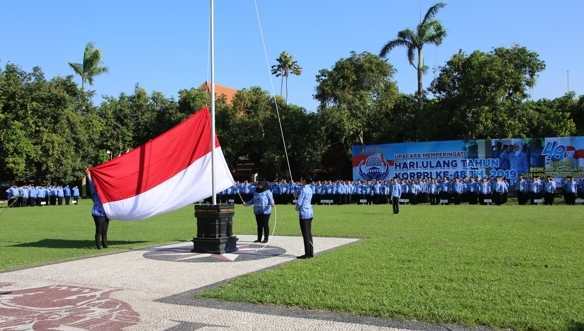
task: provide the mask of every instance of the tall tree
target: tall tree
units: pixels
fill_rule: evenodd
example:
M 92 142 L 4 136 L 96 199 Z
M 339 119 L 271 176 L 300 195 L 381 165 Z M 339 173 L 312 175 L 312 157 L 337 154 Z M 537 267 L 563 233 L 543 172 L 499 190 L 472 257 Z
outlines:
M 108 72 L 108 68 L 102 65 L 102 55 L 100 50 L 95 47 L 93 43 L 89 42 L 86 46 L 84 52 L 83 59 L 82 63 L 69 63 L 69 66 L 81 77 L 82 85 L 81 84 L 82 91 L 84 91 L 85 83 L 89 83 L 89 85 L 93 85 L 93 78 L 98 75 Z
M 397 86 L 392 78 L 394 71 L 393 66 L 385 60 L 376 55 L 367 52 L 359 53 L 352 52 L 350 57 L 341 59 L 330 69 L 320 70 L 316 77 L 317 85 L 315 97 L 319 102 L 318 109 L 323 133 L 323 137 L 320 148 L 324 149 L 323 164 L 327 172 L 332 173 L 337 177 L 345 178 L 350 176 L 350 153 L 352 144 L 364 144 L 372 141 L 372 122 L 379 118 L 378 113 L 391 110 L 398 94 Z
M 497 48 L 488 53 L 476 51 L 468 55 L 461 51 L 453 56 L 440 70 L 438 75 L 433 82 L 430 89 L 436 97 L 440 109 L 448 115 L 443 127 L 448 127 L 449 137 L 453 139 L 468 138 L 500 138 L 525 135 L 526 131 L 526 108 L 522 105 L 528 97 L 528 90 L 535 85 L 538 74 L 545 69 L 545 64 L 539 57 L 537 53 L 520 46 L 515 46 L 510 48 Z
M 288 92 L 288 78 L 290 74 L 299 76 L 302 72 L 302 68 L 298 63 L 293 57 L 293 56 L 284 51 L 279 56 L 276 60 L 278 63 L 272 66 L 272 74 L 277 77 L 281 77 L 281 87 L 280 94 L 282 97 L 282 92 L 283 86 L 285 83 L 285 100 L 287 104 Z
M 408 60 L 410 64 L 417 72 L 417 81 L 418 85 L 417 92 L 417 97 L 421 106 L 424 92 L 423 83 L 423 77 L 428 68 L 424 65 L 423 49 L 426 44 L 433 44 L 437 46 L 441 44 L 447 33 L 443 26 L 435 17 L 439 10 L 447 5 L 441 2 L 430 7 L 419 24 L 417 25 L 416 30 L 406 29 L 398 32 L 397 38 L 386 43 L 380 51 L 380 57 L 386 57 L 390 51 L 397 47 L 403 47 L 407 48 Z

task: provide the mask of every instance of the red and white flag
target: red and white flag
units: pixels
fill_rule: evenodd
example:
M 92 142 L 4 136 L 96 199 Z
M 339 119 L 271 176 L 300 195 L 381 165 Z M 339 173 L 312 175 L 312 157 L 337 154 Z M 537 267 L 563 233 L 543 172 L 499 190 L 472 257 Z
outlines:
M 107 216 L 111 219 L 126 220 L 137 220 L 172 211 L 206 198 L 212 195 L 211 180 L 211 128 L 209 111 L 204 107 L 173 128 L 133 150 L 112 160 L 89 169 L 90 175 Z M 232 186 L 234 183 L 217 138 L 215 144 L 215 188 L 218 193 Z

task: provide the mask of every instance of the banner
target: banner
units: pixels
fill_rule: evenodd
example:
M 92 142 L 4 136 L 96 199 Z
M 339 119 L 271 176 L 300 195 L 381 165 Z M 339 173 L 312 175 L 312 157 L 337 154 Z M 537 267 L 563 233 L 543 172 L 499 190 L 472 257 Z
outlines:
M 502 176 L 514 183 L 521 175 L 533 176 L 548 175 L 559 177 L 584 175 L 584 137 L 562 137 L 558 138 L 522 138 L 438 141 L 429 142 L 385 144 L 381 145 L 353 145 L 353 180 L 386 180 L 391 178 L 412 179 L 431 179 L 463 177 L 481 177 Z

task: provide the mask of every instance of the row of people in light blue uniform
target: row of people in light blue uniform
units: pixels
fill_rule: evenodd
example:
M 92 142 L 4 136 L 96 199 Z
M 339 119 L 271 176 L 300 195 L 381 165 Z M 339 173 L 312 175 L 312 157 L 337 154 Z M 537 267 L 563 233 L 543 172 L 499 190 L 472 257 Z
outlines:
M 43 206 L 44 205 L 68 205 L 72 202 L 77 205 L 80 195 L 79 187 L 75 186 L 70 187 L 69 185 L 61 186 L 36 186 L 32 185 L 18 186 L 13 185 L 5 191 L 5 196 L 9 207 Z
M 356 203 L 371 203 L 375 204 L 386 203 L 390 200 L 393 185 L 399 184 L 401 188 L 401 199 L 406 199 L 411 203 L 452 203 L 456 204 L 465 203 L 475 204 L 480 203 L 490 203 L 501 204 L 506 203 L 510 192 L 516 195 L 521 205 L 529 201 L 534 204 L 543 198 L 546 204 L 553 203 L 553 197 L 559 192 L 564 193 L 564 197 L 567 203 L 572 204 L 579 197 L 584 199 L 584 178 L 566 178 L 563 185 L 558 187 L 555 180 L 550 177 L 544 178 L 527 179 L 522 177 L 515 185 L 511 185 L 508 180 L 502 177 L 481 178 L 471 177 L 464 178 L 454 178 L 411 180 L 363 181 L 316 181 L 310 184 L 314 193 L 313 200 L 316 204 L 322 202 L 339 204 Z M 291 203 L 299 192 L 302 186 L 286 181 L 277 181 L 269 184 L 269 188 L 272 192 L 276 203 L 281 204 Z M 226 202 L 230 200 L 238 203 L 242 200 L 248 201 L 255 190 L 255 184 L 250 182 L 239 182 L 232 187 L 218 194 L 220 201 Z

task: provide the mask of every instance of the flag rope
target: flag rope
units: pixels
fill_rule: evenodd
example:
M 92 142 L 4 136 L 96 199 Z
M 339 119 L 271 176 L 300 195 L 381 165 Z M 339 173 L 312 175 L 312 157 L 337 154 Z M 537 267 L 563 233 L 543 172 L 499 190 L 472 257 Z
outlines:
M 275 89 L 270 69 L 269 60 L 269 51 L 265 41 L 265 37 L 261 17 L 258 5 L 257 0 L 253 0 L 256 14 L 256 18 L 261 41 L 263 48 L 264 56 L 268 73 L 269 80 L 271 88 L 271 94 L 275 107 L 278 120 L 285 157 L 287 164 L 290 180 L 292 182 L 294 182 L 293 179 L 288 153 L 285 139 L 282 124 L 279 108 L 275 95 Z

